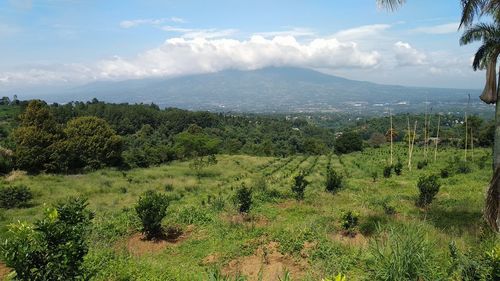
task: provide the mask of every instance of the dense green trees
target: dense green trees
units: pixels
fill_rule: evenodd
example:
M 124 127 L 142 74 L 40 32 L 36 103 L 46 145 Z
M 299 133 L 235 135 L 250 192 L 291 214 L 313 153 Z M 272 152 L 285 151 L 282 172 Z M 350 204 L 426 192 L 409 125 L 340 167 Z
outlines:
M 24 113 L 20 117 L 20 127 L 14 130 L 12 137 L 15 141 L 15 158 L 16 166 L 29 172 L 50 171 L 55 172 L 66 171 L 72 171 L 84 168 L 96 168 L 119 164 L 121 159 L 122 141 L 109 126 L 105 120 L 95 117 L 81 117 L 70 120 L 65 126 L 58 123 L 46 104 L 38 100 L 30 101 Z
M 108 124 L 105 120 L 95 117 L 79 117 L 69 121 L 64 130 L 66 147 L 72 160 L 69 166 L 70 170 L 88 167 L 95 169 L 105 166 L 115 166 L 120 164 L 123 141 Z
M 335 151 L 340 154 L 348 153 L 356 151 L 360 151 L 363 149 L 363 145 L 362 140 L 359 134 L 351 131 L 352 132 L 345 132 L 336 139 L 335 144 Z

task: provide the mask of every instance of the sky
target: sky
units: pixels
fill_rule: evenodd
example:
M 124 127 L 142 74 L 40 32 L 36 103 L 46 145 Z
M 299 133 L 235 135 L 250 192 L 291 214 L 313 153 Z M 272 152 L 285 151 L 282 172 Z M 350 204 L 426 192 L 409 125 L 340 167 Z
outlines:
M 84 84 L 98 80 L 120 80 L 153 77 L 166 77 L 215 72 L 229 69 L 250 70 L 274 66 L 304 67 L 352 79 L 379 83 L 413 86 L 479 89 L 483 87 L 485 75 L 483 71 L 474 72 L 470 66 L 477 44 L 460 47 L 458 25 L 460 14 L 459 0 L 409 0 L 405 6 L 393 12 L 378 8 L 375 0 L 254 0 L 250 1 L 226 0 L 197 1 L 179 0 L 0 0 L 0 90 Z

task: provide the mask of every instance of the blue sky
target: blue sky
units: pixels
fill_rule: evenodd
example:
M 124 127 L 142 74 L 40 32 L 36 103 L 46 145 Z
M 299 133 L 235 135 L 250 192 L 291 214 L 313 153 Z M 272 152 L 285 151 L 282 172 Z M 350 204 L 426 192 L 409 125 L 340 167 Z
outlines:
M 96 80 L 140 78 L 154 76 L 172 76 L 219 71 L 230 68 L 246 70 L 270 66 L 289 66 L 306 67 L 349 78 L 391 84 L 469 88 L 482 88 L 484 73 L 471 71 L 470 60 L 477 45 L 462 47 L 457 43 L 460 33 L 456 31 L 460 14 L 459 0 L 409 0 L 406 6 L 393 13 L 378 8 L 374 0 L 285 1 L 279 0 L 228 1 L 150 0 L 135 1 L 113 0 L 1 0 L 0 7 L 0 87 L 16 89 L 28 86 L 71 84 L 82 84 Z

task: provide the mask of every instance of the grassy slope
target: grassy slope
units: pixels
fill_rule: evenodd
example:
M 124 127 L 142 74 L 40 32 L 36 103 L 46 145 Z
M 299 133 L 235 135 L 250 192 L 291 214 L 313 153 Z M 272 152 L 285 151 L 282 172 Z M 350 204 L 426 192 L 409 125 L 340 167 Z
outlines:
M 442 180 L 442 188 L 435 201 L 427 211 L 416 208 L 414 202 L 417 195 L 416 182 L 420 175 L 439 171 L 454 157 L 463 157 L 463 150 L 448 149 L 439 153 L 439 161 L 422 170 L 415 169 L 410 173 L 405 165 L 402 176 L 383 179 L 381 175 L 389 155 L 388 147 L 340 156 L 303 157 L 297 156 L 287 159 L 240 156 L 218 156 L 218 164 L 205 169 L 203 177 L 199 181 L 186 162 L 175 162 L 170 165 L 127 171 L 103 170 L 83 175 L 60 176 L 62 175 L 10 176 L 9 184 L 26 184 L 35 191 L 35 199 L 31 208 L 2 211 L 0 215 L 0 239 L 6 235 L 6 225 L 17 220 L 32 221 L 43 212 L 44 205 L 71 195 L 81 195 L 89 198 L 90 208 L 96 212 L 89 264 L 100 270 L 95 280 L 190 280 L 203 275 L 212 267 L 222 268 L 236 258 L 253 254 L 258 247 L 277 240 L 280 244 L 280 250 L 297 260 L 308 264 L 303 279 L 312 280 L 339 272 L 346 273 L 350 280 L 358 280 L 366 275 L 366 268 L 368 240 L 377 233 L 377 225 L 386 226 L 418 222 L 435 244 L 435 248 L 444 262 L 450 240 L 455 240 L 461 249 L 476 247 L 482 230 L 481 213 L 485 190 L 490 176 L 489 161 L 482 170 L 475 163 L 471 174 L 464 175 L 458 174 Z M 179 226 L 190 233 L 182 242 L 140 256 L 130 255 L 127 251 L 128 238 L 136 232 L 138 225 L 133 212 L 134 204 L 142 192 L 150 189 L 159 190 L 179 199 L 169 206 L 169 215 L 163 224 Z M 265 174 L 268 188 L 280 191 L 282 198 L 255 193 L 251 221 L 243 222 L 233 219 L 237 216 L 232 201 L 233 190 L 243 182 L 251 186 Z M 363 234 L 352 240 L 341 237 L 339 219 L 341 210 L 354 210 L 360 213 L 360 229 Z M 347 188 L 334 195 L 324 192 L 325 169 L 329 161 L 336 170 L 347 176 Z M 309 171 L 307 178 L 311 183 L 307 189 L 304 203 L 291 199 L 290 188 L 293 173 L 299 170 Z M 381 205 L 381 200 L 387 200 L 399 212 L 393 216 L 385 215 Z M 406 159 L 405 146 L 396 146 L 396 158 Z M 477 163 L 480 156 L 491 155 L 489 150 L 477 149 L 474 156 Z M 224 210 L 218 210 L 215 203 L 219 198 L 225 202 Z M 423 152 L 417 148 L 414 164 L 422 158 Z M 305 241 L 313 242 L 315 246 L 302 250 Z M 375 169 L 380 177 L 374 183 L 371 176 Z M 215 256 L 213 262 L 206 262 L 206 256 Z M 165 186 L 171 184 L 174 191 L 165 191 Z

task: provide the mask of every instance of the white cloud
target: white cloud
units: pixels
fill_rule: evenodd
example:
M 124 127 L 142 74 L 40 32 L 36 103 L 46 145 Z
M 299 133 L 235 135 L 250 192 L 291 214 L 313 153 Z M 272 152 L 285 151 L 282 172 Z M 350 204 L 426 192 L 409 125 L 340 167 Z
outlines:
M 132 59 L 117 58 L 99 63 L 100 76 L 108 78 L 132 78 L 152 76 L 170 76 L 199 73 L 217 72 L 226 69 L 232 69 L 249 70 L 272 66 L 291 66 L 315 68 L 329 68 L 354 67 L 363 68 L 376 66 L 380 60 L 380 55 L 376 52 L 363 52 L 359 50 L 357 44 L 350 42 L 341 42 L 336 39 L 327 39 L 319 38 L 305 44 L 299 42 L 292 36 L 275 37 L 271 39 L 267 39 L 261 36 L 253 36 L 248 40 L 194 38 L 196 39 L 176 38 L 170 39 L 158 48 L 147 51 Z
M 269 37 L 284 36 L 305 37 L 311 37 L 316 35 L 316 32 L 308 28 L 299 27 L 295 27 L 287 30 L 278 31 L 274 31 L 262 32 L 254 33 L 254 35 L 257 35 L 268 38 Z
M 168 32 L 182 33 L 181 37 L 186 38 L 192 39 L 197 38 L 208 38 L 206 39 L 227 37 L 239 31 L 235 29 L 197 29 L 183 28 L 172 26 L 164 26 L 161 29 Z
M 427 64 L 427 56 L 425 53 L 421 52 L 414 48 L 408 43 L 403 42 L 399 41 L 394 44 L 393 49 L 395 57 L 399 66 L 409 66 L 422 65 Z
M 453 23 L 448 23 L 439 25 L 422 27 L 419 27 L 412 30 L 413 32 L 429 34 L 442 34 L 455 33 L 458 31 L 459 23 L 457 22 L 451 22 Z
M 34 66 L 15 71 L 0 72 L 0 85 L 13 85 L 82 82 L 104 79 L 124 79 L 163 76 L 168 77 L 201 73 L 209 73 L 229 69 L 250 70 L 274 66 L 289 66 L 324 69 L 355 68 L 374 68 L 380 63 L 381 57 L 377 51 L 362 51 L 356 43 L 340 41 L 334 38 L 318 38 L 306 43 L 297 41 L 294 36 L 277 36 L 271 39 L 256 35 L 246 40 L 201 37 L 195 38 L 183 38 L 179 37 L 166 40 L 161 46 L 144 52 L 132 58 L 115 57 L 88 65 L 79 65 L 75 64 L 46 66 Z
M 359 40 L 359 39 L 363 40 L 369 37 L 380 36 L 381 33 L 391 27 L 391 25 L 385 24 L 375 24 L 371 25 L 366 25 L 354 28 L 344 30 L 337 32 L 332 36 L 341 40 L 349 41 L 354 40 Z
M 167 22 L 182 23 L 183 23 L 187 22 L 183 19 L 178 17 L 172 17 L 170 18 L 150 19 L 143 19 L 125 20 L 120 22 L 120 27 L 125 28 L 130 28 L 135 27 L 141 25 L 159 25 L 163 24 Z

